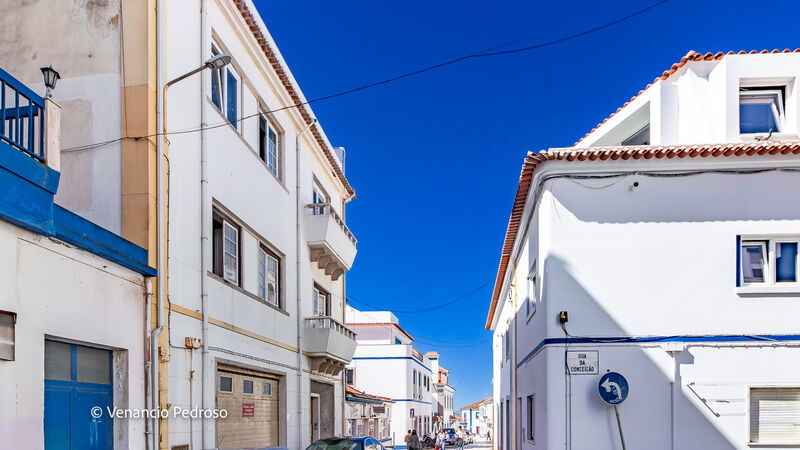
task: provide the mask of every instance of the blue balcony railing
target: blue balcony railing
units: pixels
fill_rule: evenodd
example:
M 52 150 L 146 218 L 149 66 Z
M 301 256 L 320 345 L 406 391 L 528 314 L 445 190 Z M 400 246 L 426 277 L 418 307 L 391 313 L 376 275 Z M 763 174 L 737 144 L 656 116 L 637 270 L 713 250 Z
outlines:
M 30 156 L 41 161 L 45 161 L 44 136 L 45 123 L 44 106 L 44 99 L 29 88 L 0 68 L 0 146 L 4 143 L 24 152 Z

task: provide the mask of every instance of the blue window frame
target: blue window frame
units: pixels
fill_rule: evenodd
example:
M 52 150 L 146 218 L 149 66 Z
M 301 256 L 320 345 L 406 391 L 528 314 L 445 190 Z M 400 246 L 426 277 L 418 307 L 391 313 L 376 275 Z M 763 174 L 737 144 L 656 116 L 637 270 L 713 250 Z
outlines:
M 228 120 L 234 127 L 238 129 L 238 98 L 237 94 L 238 90 L 238 80 L 230 69 L 227 70 L 226 91 L 226 116 Z

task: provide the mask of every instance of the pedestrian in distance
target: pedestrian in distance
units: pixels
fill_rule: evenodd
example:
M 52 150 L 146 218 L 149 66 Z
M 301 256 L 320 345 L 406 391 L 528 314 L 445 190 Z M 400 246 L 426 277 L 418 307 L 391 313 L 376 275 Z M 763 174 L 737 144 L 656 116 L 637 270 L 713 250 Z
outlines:
M 436 450 L 445 450 L 446 442 L 445 436 L 443 430 L 439 430 L 436 440 Z
M 420 450 L 420 441 L 416 430 L 413 430 L 410 436 L 407 441 L 407 448 L 410 450 Z
M 456 447 L 460 449 L 463 449 L 463 447 L 465 435 L 463 430 L 460 426 L 456 432 Z
M 411 435 L 411 430 L 408 430 L 407 434 L 404 438 L 404 442 L 406 442 L 407 443 Z

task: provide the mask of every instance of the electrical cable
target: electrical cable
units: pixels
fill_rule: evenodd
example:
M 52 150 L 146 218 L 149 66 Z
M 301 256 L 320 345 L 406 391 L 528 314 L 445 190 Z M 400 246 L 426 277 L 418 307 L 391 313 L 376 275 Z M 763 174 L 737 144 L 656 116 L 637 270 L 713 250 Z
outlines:
M 559 38 L 544 42 L 514 49 L 504 50 L 487 51 L 469 54 L 409 72 L 376 82 L 370 83 L 335 93 L 296 103 L 265 112 L 259 112 L 231 121 L 225 121 L 211 125 L 171 132 L 164 131 L 163 135 L 192 133 L 224 126 L 235 123 L 264 114 L 269 114 L 343 96 L 363 90 L 383 85 L 467 60 L 495 56 L 515 54 L 548 47 L 584 36 L 602 30 L 640 15 L 665 3 L 670 0 L 661 0 L 657 2 L 619 18 L 579 32 Z M 152 135 L 131 137 L 127 136 L 99 143 L 91 144 L 63 149 L 65 151 L 88 150 L 127 139 L 137 139 L 145 137 L 158 137 L 162 133 L 150 134 Z
M 479 291 L 489 285 L 490 281 L 487 281 L 478 287 L 465 294 L 447 302 L 431 307 L 407 310 L 397 310 L 391 307 L 378 306 L 367 303 L 356 298 L 350 295 L 347 295 L 347 300 L 350 300 L 360 304 L 381 310 L 387 310 L 396 313 L 411 314 L 431 311 L 444 308 L 464 299 Z

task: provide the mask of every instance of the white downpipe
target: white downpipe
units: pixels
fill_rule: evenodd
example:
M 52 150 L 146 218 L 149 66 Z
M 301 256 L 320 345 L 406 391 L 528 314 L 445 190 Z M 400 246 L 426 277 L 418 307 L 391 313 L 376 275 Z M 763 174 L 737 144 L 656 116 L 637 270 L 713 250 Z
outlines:
M 164 155 L 163 142 L 164 138 L 163 113 L 164 101 L 163 97 L 164 81 L 163 67 L 164 37 L 164 21 L 163 0 L 157 0 L 157 32 L 156 38 L 157 68 L 156 92 L 157 102 L 156 118 L 157 128 L 157 266 L 157 327 L 151 332 L 151 386 L 153 403 L 152 409 L 160 407 L 158 344 L 158 339 L 164 328 L 164 301 L 165 297 L 164 286 L 165 255 L 164 246 L 164 205 Z M 158 418 L 153 418 L 153 450 L 159 450 L 159 437 L 160 433 Z
M 301 297 L 301 264 L 300 260 L 301 248 L 300 219 L 301 221 L 302 204 L 300 192 L 300 139 L 316 122 L 315 118 L 308 125 L 296 135 L 296 156 L 295 160 L 296 172 L 296 188 L 295 192 L 296 198 L 296 292 L 297 309 L 296 311 L 297 323 L 297 383 L 298 399 L 297 397 L 298 421 L 297 425 L 298 433 L 298 448 L 302 448 L 303 437 L 302 414 L 303 393 L 302 386 L 302 323 L 303 319 L 301 315 L 302 306 Z
M 152 344 L 150 341 L 150 330 L 152 326 L 151 310 L 152 282 L 148 277 L 145 281 L 145 294 L 144 309 L 145 327 L 143 336 L 145 348 L 149 348 Z M 152 363 L 151 359 L 144 364 L 145 396 L 145 405 L 149 408 L 152 404 L 152 387 L 150 381 L 150 374 Z M 152 422 L 149 420 L 145 420 L 145 445 L 146 450 L 152 450 Z
M 207 146 L 205 136 L 205 128 L 207 124 L 207 113 L 205 97 L 205 90 L 208 83 L 208 76 L 205 70 L 201 72 L 200 111 L 201 115 L 200 150 L 200 172 L 201 212 L 200 216 L 201 228 L 200 254 L 201 258 L 201 310 L 202 320 L 201 343 L 202 347 L 201 354 L 201 402 L 203 410 L 208 410 L 208 396 L 206 390 L 206 384 L 208 376 L 208 319 L 207 315 L 208 305 L 208 295 L 206 279 L 208 270 L 207 251 L 209 240 L 209 221 L 208 206 L 206 201 L 208 180 L 207 179 Z M 209 38 L 207 30 L 208 0 L 201 0 L 201 62 L 209 53 Z M 201 419 L 201 449 L 211 448 L 206 442 L 206 419 Z

